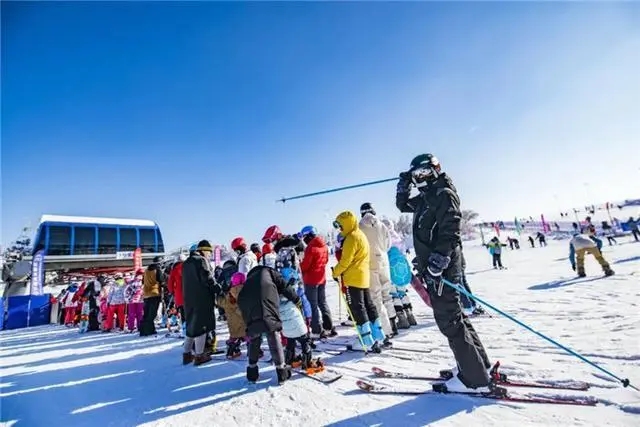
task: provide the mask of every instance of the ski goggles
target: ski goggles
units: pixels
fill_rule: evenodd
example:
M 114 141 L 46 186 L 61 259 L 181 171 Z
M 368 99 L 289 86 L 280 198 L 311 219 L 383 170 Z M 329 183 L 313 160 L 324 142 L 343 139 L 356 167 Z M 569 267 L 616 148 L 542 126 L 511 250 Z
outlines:
M 431 179 L 435 176 L 435 171 L 430 167 L 419 167 L 412 170 L 411 173 L 412 182 L 415 184 L 423 183 Z
M 332 224 L 334 228 L 338 230 L 342 230 L 342 226 L 338 221 L 334 221 Z

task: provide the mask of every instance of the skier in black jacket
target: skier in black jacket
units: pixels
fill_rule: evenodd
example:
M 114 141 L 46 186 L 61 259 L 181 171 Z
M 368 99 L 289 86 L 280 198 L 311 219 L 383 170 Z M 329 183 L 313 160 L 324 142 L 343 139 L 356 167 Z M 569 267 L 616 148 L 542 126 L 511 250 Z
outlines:
M 413 213 L 413 236 L 416 258 L 413 263 L 423 280 L 430 296 L 435 320 L 442 334 L 446 336 L 457 363 L 457 368 L 452 369 L 453 377 L 444 383 L 448 391 L 479 392 L 490 392 L 491 382 L 489 372 L 491 365 L 484 348 L 470 321 L 462 312 L 459 292 L 443 283 L 442 278 L 459 285 L 463 279 L 460 232 L 461 216 L 459 196 L 450 178 L 443 173 L 438 160 L 432 154 L 423 154 L 414 158 L 409 171 L 401 173 L 397 186 L 396 205 L 402 213 Z M 420 191 L 416 197 L 409 196 L 413 185 Z
M 282 275 L 274 268 L 258 265 L 249 271 L 243 288 L 239 294 L 237 303 L 240 309 L 247 328 L 247 335 L 250 340 L 248 352 L 249 365 L 247 369 L 247 379 L 251 382 L 257 381 L 259 377 L 259 370 L 257 364 L 260 354 L 260 348 L 262 341 L 262 334 L 266 334 L 268 344 L 273 362 L 276 367 L 276 371 L 279 383 L 285 382 L 291 375 L 290 370 L 285 366 L 284 353 L 279 332 L 283 329 L 280 314 L 280 295 L 293 302 L 300 307 L 301 301 L 294 288 L 287 285 Z

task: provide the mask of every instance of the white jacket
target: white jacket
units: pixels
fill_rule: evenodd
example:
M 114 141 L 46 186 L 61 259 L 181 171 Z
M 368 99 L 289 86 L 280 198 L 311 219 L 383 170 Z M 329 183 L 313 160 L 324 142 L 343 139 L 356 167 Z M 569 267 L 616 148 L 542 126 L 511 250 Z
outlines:
M 591 248 L 597 247 L 596 243 L 586 234 L 577 234 L 571 239 L 570 243 L 574 248 L 575 250 Z
M 382 221 L 375 216 L 367 212 L 360 221 L 359 226 L 362 231 L 366 236 L 369 243 L 370 251 L 370 270 L 375 271 L 380 269 L 389 270 L 389 262 L 387 252 L 391 245 L 389 231 Z
M 281 296 L 279 310 L 283 328 L 282 333 L 286 338 L 299 338 L 307 333 L 307 327 L 302 313 L 294 303 Z
M 246 251 L 245 253 L 239 256 L 238 261 L 238 272 L 244 273 L 246 277 L 251 269 L 258 265 L 257 258 L 254 253 L 250 251 Z

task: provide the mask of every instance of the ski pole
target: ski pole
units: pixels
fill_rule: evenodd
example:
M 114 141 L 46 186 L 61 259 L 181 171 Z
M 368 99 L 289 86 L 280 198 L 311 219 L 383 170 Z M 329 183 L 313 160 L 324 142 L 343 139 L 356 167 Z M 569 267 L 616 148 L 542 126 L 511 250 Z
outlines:
M 442 278 L 443 283 L 472 299 L 480 303 L 517 324 L 522 327 L 547 341 L 557 347 L 576 357 L 582 361 L 606 374 L 607 375 L 621 382 L 624 387 L 630 387 L 637 391 L 640 391 L 638 388 L 630 384 L 630 380 L 628 378 L 622 379 L 613 373 L 591 361 L 573 350 L 563 345 L 551 338 L 534 329 L 511 315 L 501 310 L 469 292 L 462 287 L 447 280 Z
M 362 187 L 384 183 L 394 181 L 399 179 L 399 177 L 392 177 L 394 178 L 389 178 L 352 185 L 346 186 L 325 190 L 288 197 L 284 197 L 275 201 L 284 203 L 290 200 L 294 200 L 321 195 L 327 194 L 329 193 L 343 191 Z

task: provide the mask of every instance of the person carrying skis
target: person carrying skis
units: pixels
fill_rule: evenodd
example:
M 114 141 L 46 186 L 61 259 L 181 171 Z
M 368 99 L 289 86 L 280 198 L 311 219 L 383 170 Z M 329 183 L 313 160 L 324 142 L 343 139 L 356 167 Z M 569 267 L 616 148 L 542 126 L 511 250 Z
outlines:
M 205 349 L 208 333 L 215 333 L 216 321 L 215 310 L 215 298 L 221 293 L 221 289 L 214 279 L 209 259 L 213 251 L 211 244 L 206 240 L 201 240 L 198 244 L 197 249 L 184 262 L 182 268 L 182 285 L 184 297 L 184 306 L 186 325 L 186 334 L 183 351 L 183 364 L 189 364 L 193 362 L 196 367 L 211 360 L 211 355 Z M 195 357 L 191 351 L 195 344 Z
M 594 256 L 602 268 L 606 276 L 612 276 L 614 273 L 609 264 L 604 258 L 596 243 L 590 236 L 585 234 L 575 233 L 572 238 L 569 245 L 569 259 L 573 270 L 576 271 L 579 277 L 586 277 L 584 265 L 584 256 L 588 253 Z
M 364 345 L 365 349 L 379 353 L 386 337 L 382 328 L 380 318 L 372 299 L 370 291 L 369 252 L 369 244 L 366 237 L 359 227 L 357 217 L 351 211 L 344 211 L 337 216 L 333 224 L 336 229 L 340 230 L 340 234 L 344 236 L 340 261 L 332 270 L 332 275 L 335 281 L 340 284 L 359 336 L 359 345 Z
M 301 308 L 301 301 L 294 288 L 288 287 L 281 274 L 273 268 L 259 265 L 250 270 L 242 290 L 238 296 L 237 303 L 242 313 L 249 339 L 248 350 L 248 364 L 246 372 L 247 380 L 255 383 L 259 377 L 259 369 L 257 363 L 260 357 L 260 348 L 262 341 L 262 334 L 266 334 L 267 340 L 273 363 L 276 367 L 276 372 L 279 384 L 283 383 L 291 377 L 291 371 L 285 364 L 281 340 L 279 335 L 282 330 L 282 321 L 280 315 L 280 295 Z
M 441 170 L 441 166 L 437 158 L 431 154 L 422 154 L 412 160 L 408 171 L 400 173 L 396 191 L 396 206 L 403 213 L 413 213 L 413 240 L 416 256 L 414 263 L 418 275 L 423 278 L 426 289 L 429 294 L 436 324 L 443 335 L 447 338 L 457 363 L 457 368 L 452 369 L 454 376 L 439 386 L 450 391 L 481 393 L 493 391 L 489 372 L 491 365 L 485 350 L 469 318 L 463 315 L 458 290 L 444 284 L 443 279 L 458 285 L 462 280 L 461 251 L 461 214 L 459 197 L 451 179 Z M 411 187 L 417 187 L 419 195 L 411 197 Z
M 384 343 L 389 343 L 388 338 L 398 333 L 396 322 L 396 312 L 391 294 L 392 289 L 389 260 L 387 252 L 391 246 L 389 232 L 385 225 L 377 218 L 376 213 L 371 203 L 362 203 L 360 209 L 361 219 L 359 223 L 359 227 L 365 235 L 369 244 L 370 291 L 372 299 L 381 320 L 382 329 L 387 337 Z

